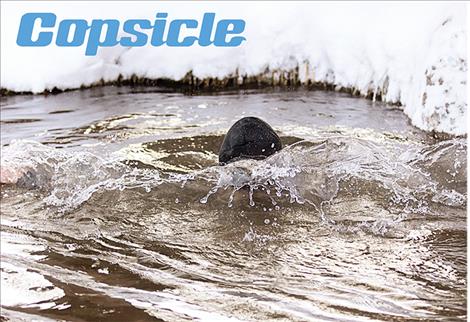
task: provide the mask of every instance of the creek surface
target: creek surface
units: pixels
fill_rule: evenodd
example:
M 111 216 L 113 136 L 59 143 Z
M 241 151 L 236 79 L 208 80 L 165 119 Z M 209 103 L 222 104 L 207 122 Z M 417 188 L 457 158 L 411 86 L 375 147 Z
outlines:
M 17 182 L 1 185 L 1 318 L 19 320 L 118 321 L 282 321 L 356 321 L 363 320 L 404 321 L 466 321 L 466 263 L 467 145 L 465 137 L 439 140 L 413 127 L 400 109 L 339 93 L 318 91 L 253 91 L 190 96 L 152 88 L 105 87 L 46 96 L 23 96 L 1 98 L 1 155 L 2 181 Z M 217 155 L 224 134 L 235 121 L 244 116 L 257 116 L 268 122 L 279 134 L 285 147 L 282 151 L 262 161 L 243 160 L 219 167 Z

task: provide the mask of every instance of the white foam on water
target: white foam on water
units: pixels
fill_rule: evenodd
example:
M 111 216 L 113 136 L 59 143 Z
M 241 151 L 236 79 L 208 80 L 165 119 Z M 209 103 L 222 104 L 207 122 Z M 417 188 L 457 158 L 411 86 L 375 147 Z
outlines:
M 41 274 L 33 271 L 24 266 L 9 261 L 11 257 L 18 259 L 37 260 L 46 257 L 41 255 L 35 255 L 31 254 L 38 251 L 45 250 L 45 246 L 41 244 L 36 240 L 27 237 L 23 235 L 1 232 L 1 244 L 2 258 L 0 265 L 2 271 L 1 278 L 1 297 L 0 301 L 2 306 L 11 306 L 36 307 L 40 309 L 47 309 L 57 306 L 53 301 L 65 296 L 63 290 L 55 286 Z
M 382 189 L 394 205 L 404 206 L 403 211 L 425 211 L 430 202 L 456 207 L 465 206 L 466 196 L 461 184 L 464 179 L 466 139 L 454 139 L 426 147 L 397 146 L 384 148 L 373 141 L 356 138 L 333 137 L 299 142 L 262 161 L 242 160 L 223 166 L 214 166 L 184 174 L 170 172 L 166 174 L 155 169 L 140 169 L 126 165 L 122 155 L 98 156 L 88 151 L 71 152 L 50 147 L 30 141 L 16 141 L 2 149 L 2 165 L 21 169 L 28 168 L 29 177 L 20 179 L 19 184 L 26 187 L 39 189 L 44 195 L 44 201 L 47 206 L 53 206 L 66 211 L 74 209 L 88 201 L 94 195 L 109 191 L 120 191 L 141 188 L 157 197 L 165 199 L 168 193 L 174 198 L 173 191 L 167 187 L 181 187 L 188 195 L 201 193 L 200 202 L 204 204 L 217 199 L 219 194 L 226 191 L 231 193 L 226 202 L 232 208 L 235 193 L 247 187 L 249 206 L 254 206 L 253 194 L 256 190 L 266 195 L 274 208 L 280 200 L 301 205 L 311 205 L 318 211 L 323 204 L 336 198 L 340 189 L 354 191 L 360 186 L 372 185 L 377 189 Z M 192 188 L 184 187 L 187 182 L 197 184 Z M 186 189 L 201 189 L 197 193 Z M 449 154 L 456 157 L 449 160 Z

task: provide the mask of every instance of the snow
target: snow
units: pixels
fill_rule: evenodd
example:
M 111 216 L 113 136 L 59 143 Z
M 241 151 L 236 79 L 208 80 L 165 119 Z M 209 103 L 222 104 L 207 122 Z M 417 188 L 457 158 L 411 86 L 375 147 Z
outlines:
M 101 80 L 114 81 L 121 75 L 126 78 L 136 75 L 140 77 L 180 79 L 190 71 L 198 78 L 218 77 L 222 78 L 233 74 L 276 78 L 284 71 L 291 71 L 298 67 L 300 80 L 326 83 L 342 88 L 349 88 L 362 95 L 373 93 L 373 97 L 392 103 L 400 103 L 414 125 L 425 130 L 432 130 L 454 134 L 465 134 L 467 109 L 466 90 L 467 57 L 466 52 L 466 4 L 452 3 L 400 3 L 246 2 L 131 2 L 80 2 L 1 2 L 1 87 L 14 91 L 30 91 L 37 93 L 53 88 L 68 89 L 91 85 Z M 201 21 L 204 12 L 216 12 L 216 20 L 226 18 L 243 19 L 247 22 L 244 36 L 248 39 L 238 47 L 154 47 L 150 46 L 129 48 L 118 47 L 100 48 L 96 57 L 84 56 L 85 47 L 58 48 L 54 45 L 46 47 L 20 47 L 15 44 L 20 18 L 25 12 L 48 12 L 54 12 L 60 20 L 67 18 L 96 19 L 118 19 L 143 18 L 153 21 L 157 12 L 168 12 L 168 20 L 191 18 Z

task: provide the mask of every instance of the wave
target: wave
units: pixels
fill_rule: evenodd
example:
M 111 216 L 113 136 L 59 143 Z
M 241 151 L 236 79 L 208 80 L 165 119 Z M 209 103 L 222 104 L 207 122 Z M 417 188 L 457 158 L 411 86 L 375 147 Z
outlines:
M 433 209 L 433 204 L 462 208 L 466 207 L 466 139 L 457 138 L 425 147 L 410 145 L 380 145 L 364 139 L 343 137 L 338 136 L 294 143 L 273 156 L 261 161 L 243 160 L 224 166 L 215 165 L 216 156 L 211 152 L 187 151 L 184 163 L 203 164 L 213 164 L 198 170 L 189 170 L 181 166 L 181 156 L 165 154 L 166 158 L 152 158 L 156 152 L 149 150 L 149 144 L 142 144 L 124 149 L 102 156 L 96 151 L 77 151 L 53 148 L 33 141 L 16 141 L 2 149 L 2 182 L 6 181 L 6 174 L 13 173 L 17 175 L 16 186 L 26 189 L 34 189 L 44 197 L 44 203 L 48 206 L 53 206 L 64 212 L 71 211 L 89 201 L 93 196 L 98 197 L 105 192 L 125 193 L 135 189 L 147 193 L 149 202 L 161 202 L 203 204 L 209 208 L 220 207 L 249 209 L 254 207 L 271 208 L 307 206 L 324 216 L 326 211 L 337 199 L 361 197 L 395 214 L 426 213 Z

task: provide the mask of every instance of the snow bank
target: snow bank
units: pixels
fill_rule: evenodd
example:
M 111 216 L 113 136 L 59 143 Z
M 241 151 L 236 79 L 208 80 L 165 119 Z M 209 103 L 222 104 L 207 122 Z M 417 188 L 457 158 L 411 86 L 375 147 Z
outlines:
M 126 78 L 136 75 L 140 77 L 181 79 L 190 71 L 198 78 L 223 78 L 237 74 L 241 76 L 267 75 L 274 78 L 284 71 L 297 70 L 301 82 L 320 82 L 353 89 L 357 93 L 365 95 L 372 93 L 375 98 L 390 102 L 402 104 L 404 111 L 418 128 L 457 134 L 466 134 L 466 73 L 467 67 L 466 44 L 466 5 L 451 3 L 317 3 L 295 2 L 283 3 L 239 2 L 188 2 L 93 2 L 1 2 L 1 87 L 15 91 L 31 91 L 37 93 L 56 87 L 64 89 L 90 85 L 100 80 L 113 81 L 121 75 Z M 201 19 L 204 12 L 216 12 L 216 20 L 224 18 L 244 19 L 247 23 L 244 35 L 247 39 L 240 47 L 230 48 L 203 47 L 173 48 L 167 47 L 101 48 L 96 57 L 85 57 L 83 48 L 59 48 L 54 46 L 29 48 L 16 46 L 16 39 L 20 18 L 26 12 L 40 12 L 53 11 L 59 20 L 67 18 L 98 19 L 123 19 L 137 18 L 153 20 L 157 12 L 168 12 L 168 19 L 185 18 Z

